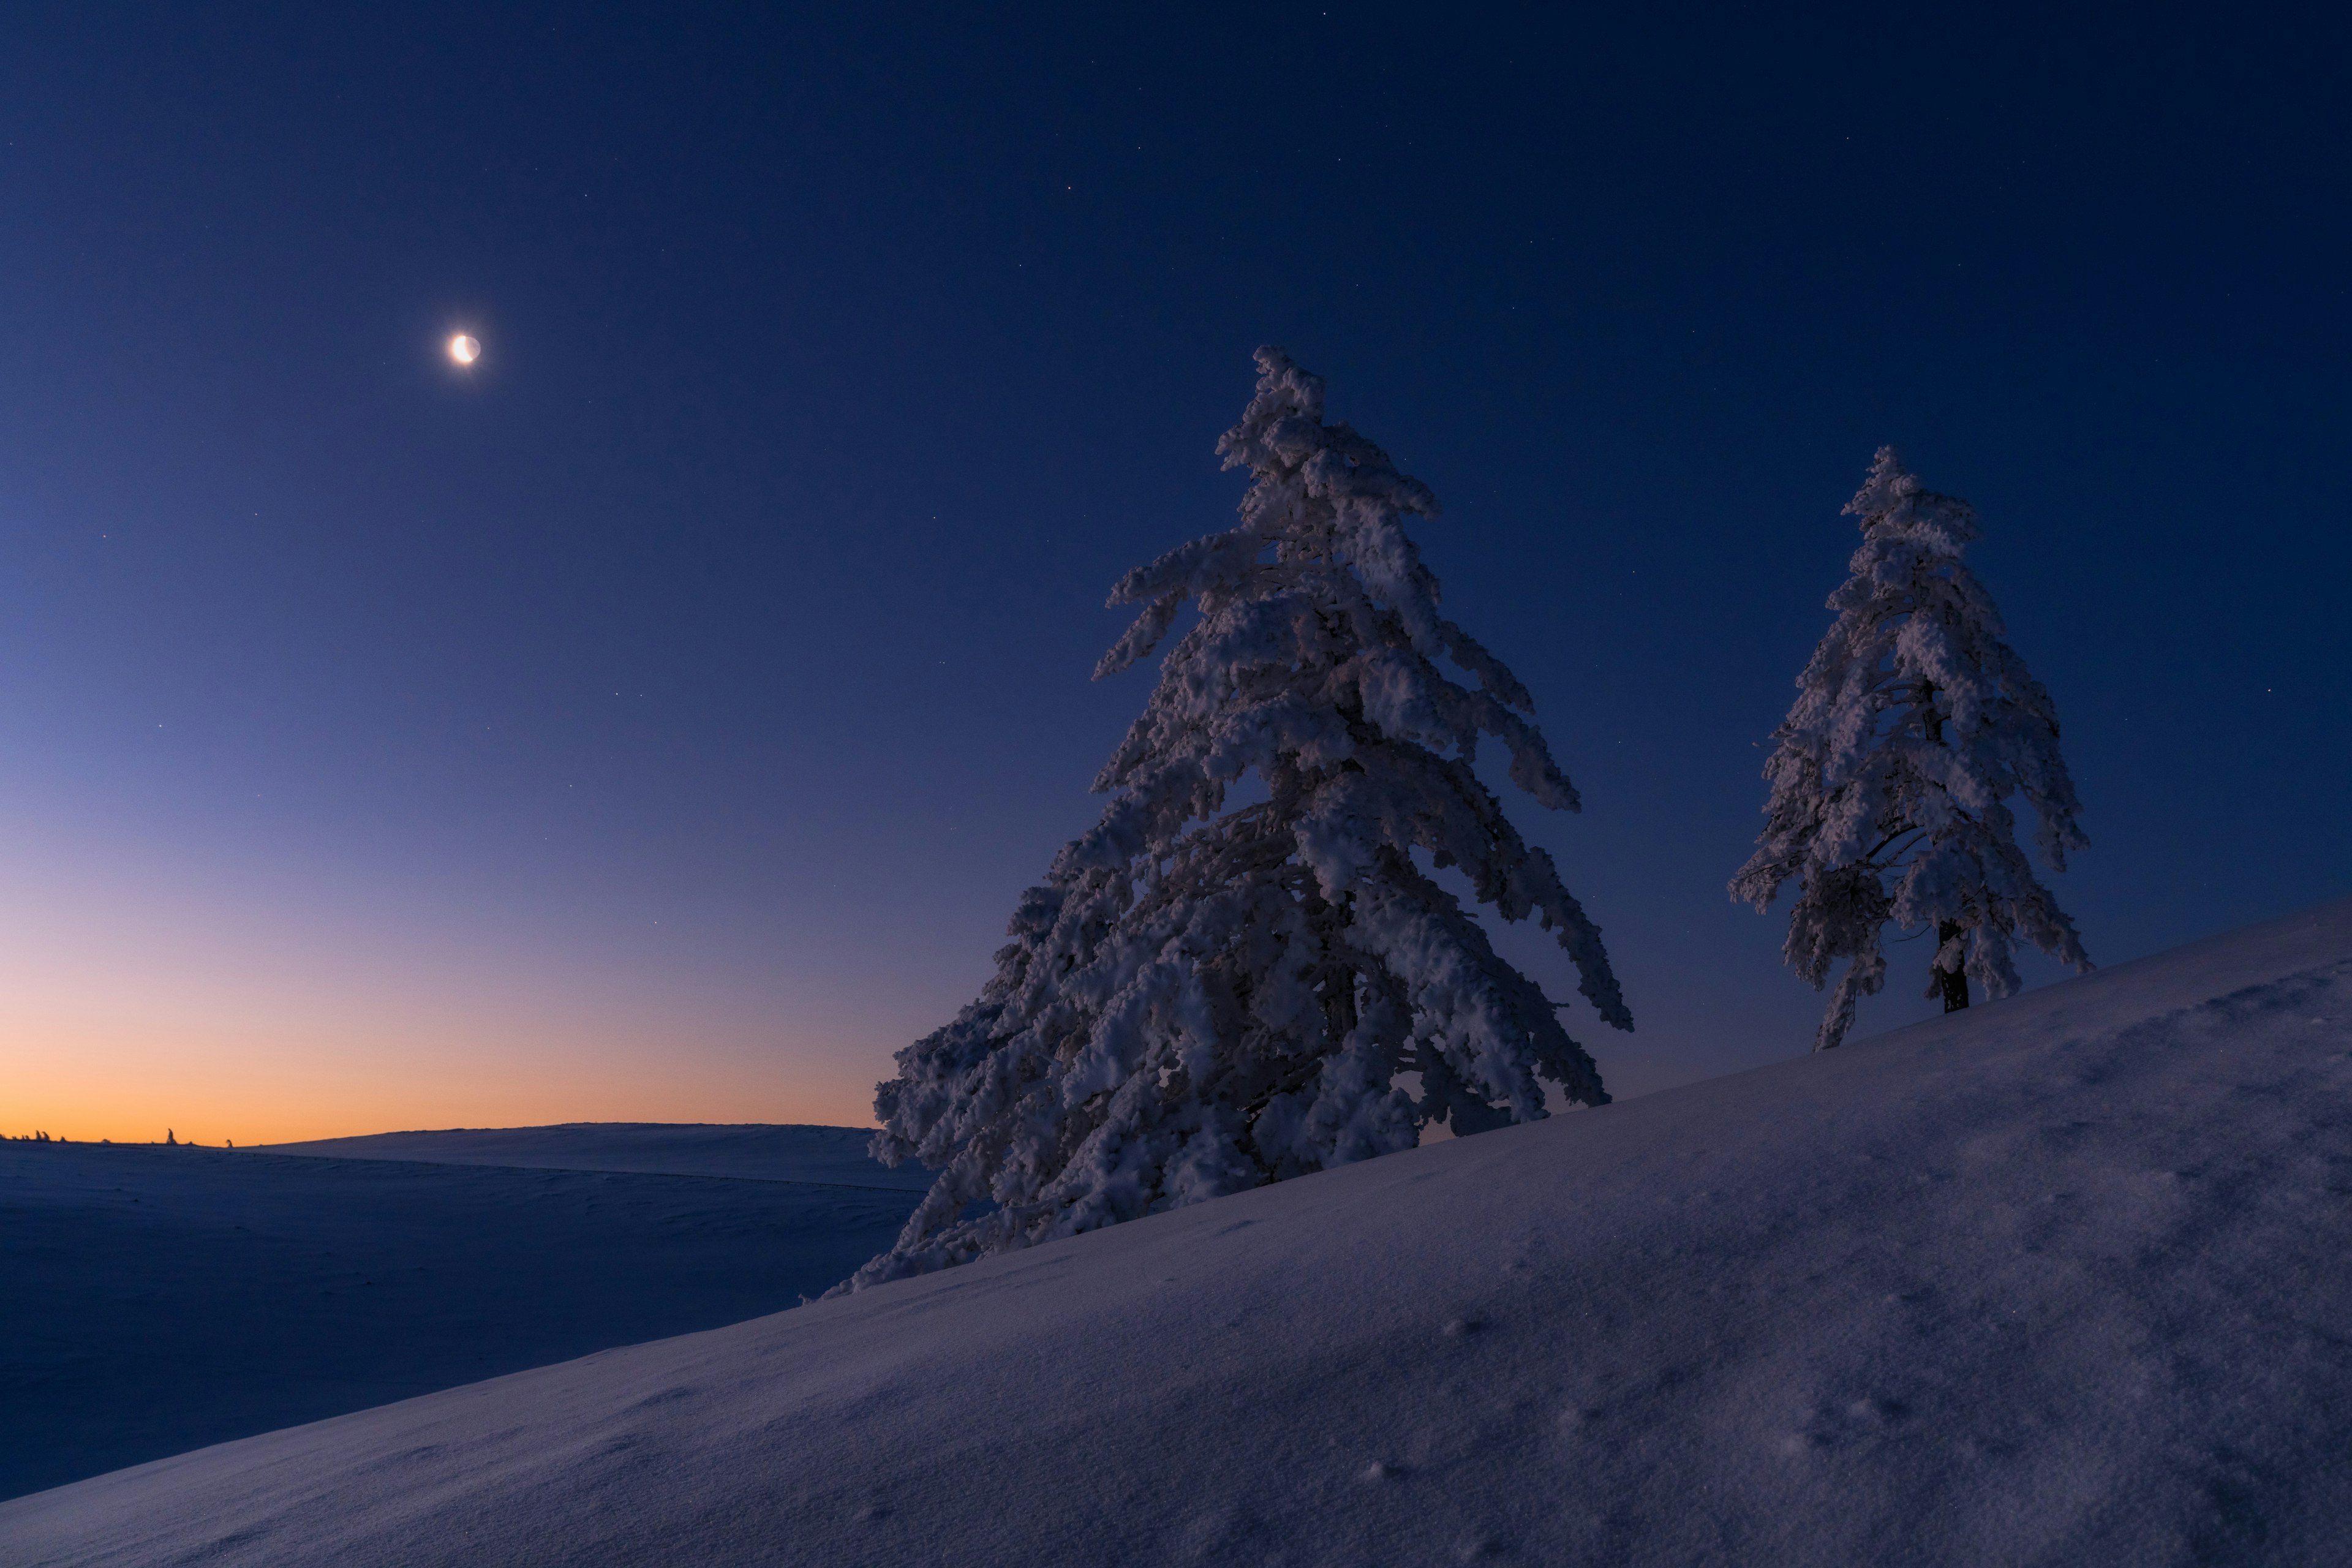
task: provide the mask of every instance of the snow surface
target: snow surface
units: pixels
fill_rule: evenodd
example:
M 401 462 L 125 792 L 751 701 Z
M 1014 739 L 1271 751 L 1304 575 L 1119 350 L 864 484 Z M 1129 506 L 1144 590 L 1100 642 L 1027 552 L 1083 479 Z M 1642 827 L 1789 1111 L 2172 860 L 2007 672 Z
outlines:
M 1758 1563 L 2340 1562 L 2352 1514 L 2352 904 L 2348 902 L 1800 1060 L 1349 1166 L 724 1329 L 597 1355 L 183 1456 L 0 1505 L 0 1552 L 15 1563 L 485 1564 L 1714 1563 Z
M 460 1164 L 725 1177 L 925 1191 L 931 1174 L 915 1167 L 893 1169 L 870 1157 L 871 1130 L 807 1125 L 626 1123 L 571 1123 L 538 1127 L 404 1131 L 266 1146 L 268 1152 Z
M 0 1498 L 29 1492 L 152 1458 L 604 1349 L 741 1321 L 821 1292 L 889 1244 L 919 1194 L 854 1186 L 307 1158 L 206 1149 L 0 1142 Z M 772 1142 L 799 1149 L 866 1138 L 852 1129 L 724 1129 L 794 1135 Z

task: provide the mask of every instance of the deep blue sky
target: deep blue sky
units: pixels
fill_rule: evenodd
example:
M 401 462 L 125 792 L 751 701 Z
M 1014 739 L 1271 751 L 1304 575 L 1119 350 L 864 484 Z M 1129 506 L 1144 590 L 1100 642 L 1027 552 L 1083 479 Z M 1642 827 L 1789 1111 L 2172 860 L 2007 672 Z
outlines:
M 891 1049 L 947 1018 L 984 977 L 1013 897 L 1098 806 L 1084 787 L 1148 689 L 1148 673 L 1091 686 L 1119 572 L 1229 518 L 1241 489 L 1211 451 L 1248 395 L 1253 346 L 1278 342 L 1328 379 L 1333 411 L 1391 448 L 1448 507 L 1421 535 L 1455 616 L 1526 678 L 1587 810 L 1559 820 L 1517 803 L 1604 929 L 1642 1030 L 1581 1030 L 1620 1094 L 1803 1050 L 1820 1002 L 1778 966 L 1780 925 L 1724 895 L 1760 819 L 1759 764 L 1854 537 L 1839 510 L 1883 440 L 1983 514 L 1976 563 L 2060 710 L 2094 847 L 2054 888 L 2107 963 L 2351 890 L 2340 468 L 2347 410 L 2347 26 L 2327 12 L 1682 8 L 803 8 L 14 6 L 0 37 L 0 939 L 9 1127 L 205 1107 L 201 1131 L 242 1134 L 570 1116 L 856 1120 Z M 1864 1033 L 1921 1015 L 1908 948 Z M 439 349 L 462 326 L 487 357 L 459 375 Z

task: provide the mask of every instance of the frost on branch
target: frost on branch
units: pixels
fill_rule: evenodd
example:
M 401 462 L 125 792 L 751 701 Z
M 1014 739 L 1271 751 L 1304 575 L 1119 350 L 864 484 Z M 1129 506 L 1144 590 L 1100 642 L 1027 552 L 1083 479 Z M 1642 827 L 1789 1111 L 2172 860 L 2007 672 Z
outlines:
M 1867 482 L 1845 509 L 1864 532 L 1846 582 L 1827 602 L 1838 616 L 1798 681 L 1801 695 L 1774 736 L 1766 826 L 1754 854 L 1731 882 L 1731 895 L 1763 910 L 1788 880 L 1799 883 L 1783 956 L 1817 990 L 1838 958 L 1848 960 L 1817 1036 L 1816 1050 L 1836 1047 L 1851 1026 L 1857 1000 L 1884 985 L 1883 929 L 1888 922 L 1934 935 L 1927 995 L 1964 1008 L 1971 978 L 1997 999 L 2018 988 L 2011 951 L 2017 938 L 2083 972 L 2092 967 L 2074 926 L 2016 845 L 2009 797 L 2021 795 L 2038 817 L 2037 845 L 2047 864 L 2063 871 L 2067 850 L 2087 847 L 2050 696 L 2007 644 L 1998 610 L 1961 558 L 1979 531 L 1968 503 L 1925 489 L 1891 447 L 1881 447 Z
M 1321 381 L 1265 348 L 1255 400 L 1218 450 L 1254 476 L 1236 528 L 1187 543 L 1121 579 L 1110 601 L 1141 609 L 1096 672 L 1111 676 L 1154 652 L 1189 604 L 1199 615 L 1168 651 L 1153 697 L 1094 784 L 1111 797 L 1097 825 L 1067 846 L 1014 912 L 993 980 L 950 1025 L 898 1053 L 899 1076 L 878 1086 L 877 1157 L 943 1168 L 896 1246 L 841 1289 L 887 1281 L 1412 1146 L 1432 1120 L 1465 1133 L 1545 1116 L 1544 1079 L 1577 1102 L 1606 1102 L 1597 1069 L 1536 984 L 1496 955 L 1480 923 L 1423 868 L 1459 868 L 1483 905 L 1558 932 L 1591 1003 L 1612 1026 L 1632 1027 L 1599 934 L 1543 850 L 1526 844 L 1471 766 L 1481 736 L 1501 742 L 1511 779 L 1546 806 L 1574 811 L 1578 797 L 1530 720 L 1530 694 L 1501 663 L 1437 610 L 1438 584 L 1405 531 L 1406 517 L 1437 513 L 1434 496 L 1347 426 L 1324 423 Z M 1266 799 L 1228 808 L 1228 792 L 1254 774 Z M 1417 1097 L 1394 1080 L 1417 1073 Z

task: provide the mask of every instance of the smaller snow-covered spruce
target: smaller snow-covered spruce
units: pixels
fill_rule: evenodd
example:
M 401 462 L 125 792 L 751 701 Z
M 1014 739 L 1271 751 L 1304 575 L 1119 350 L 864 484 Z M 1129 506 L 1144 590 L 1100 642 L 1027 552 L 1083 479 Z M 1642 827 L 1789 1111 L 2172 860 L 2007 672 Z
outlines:
M 1816 1050 L 1837 1047 L 1852 1026 L 1858 998 L 1882 989 L 1886 965 L 1881 940 L 1888 923 L 1934 935 L 1927 994 L 1952 1011 L 1968 1006 L 1971 977 L 1996 999 L 2017 990 L 2012 948 L 2017 937 L 2082 973 L 2093 967 L 2074 926 L 2017 846 L 2009 797 L 2021 795 L 2038 818 L 2037 845 L 2049 866 L 2063 870 L 2067 850 L 2087 847 L 2050 696 L 2006 642 L 1998 609 L 1961 557 L 1979 531 L 1969 503 L 1926 489 L 1891 447 L 1880 448 L 1866 483 L 1845 509 L 1864 533 L 1846 581 L 1827 602 L 1837 616 L 1797 682 L 1801 695 L 1774 736 L 1778 745 L 1763 771 L 1771 786 L 1757 850 L 1730 883 L 1731 895 L 1763 910 L 1788 880 L 1800 887 L 1783 951 L 1786 963 L 1819 990 L 1836 959 L 1848 961 L 1816 1037 Z
M 1122 579 L 1110 602 L 1142 609 L 1095 672 L 1112 676 L 1153 653 L 1190 603 L 1199 617 L 1171 647 L 1151 699 L 1094 784 L 1112 797 L 1097 826 L 1067 845 L 1016 909 L 993 980 L 950 1026 L 898 1053 L 898 1077 L 877 1086 L 876 1156 L 894 1165 L 914 1159 L 941 1173 L 892 1249 L 864 1267 L 837 1294 L 1413 1146 L 1433 1120 L 1462 1134 L 1544 1117 L 1546 1079 L 1572 1102 L 1606 1101 L 1595 1063 L 1561 1026 L 1554 1002 L 1495 952 L 1480 922 L 1424 869 L 1459 867 L 1483 906 L 1557 931 L 1588 1001 L 1615 1027 L 1632 1026 L 1599 935 L 1543 850 L 1526 844 L 1472 767 L 1481 736 L 1500 742 L 1513 782 L 1548 808 L 1577 810 L 1578 797 L 1530 720 L 1530 694 L 1499 661 L 1437 610 L 1438 584 L 1404 528 L 1407 517 L 1437 513 L 1435 497 L 1349 426 L 1323 421 L 1323 384 L 1276 350 L 1260 350 L 1255 397 L 1218 451 L 1254 477 L 1236 527 L 1193 541 Z M 1227 794 L 1254 773 L 1265 798 L 1234 805 Z

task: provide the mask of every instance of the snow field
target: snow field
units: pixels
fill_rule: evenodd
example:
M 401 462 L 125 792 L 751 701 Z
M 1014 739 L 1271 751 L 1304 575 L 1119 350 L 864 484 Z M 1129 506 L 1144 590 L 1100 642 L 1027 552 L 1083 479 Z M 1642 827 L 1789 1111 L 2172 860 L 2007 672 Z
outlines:
M 37 1490 L 156 1458 L 577 1355 L 770 1313 L 823 1290 L 890 1243 L 919 1194 L 856 1186 L 310 1158 L 208 1148 L 0 1143 L 0 1498 Z M 751 1131 L 827 1136 L 765 1141 L 834 1154 L 854 1129 L 728 1130 L 739 1163 Z M 593 1162 L 575 1136 L 573 1163 Z
M 1349 1166 L 727 1328 L 601 1354 L 185 1455 L 0 1505 L 0 1550 L 23 1564 L 1038 1563 L 2325 1563 L 2352 1534 L 2352 904 L 2341 904 L 1805 1059 Z

